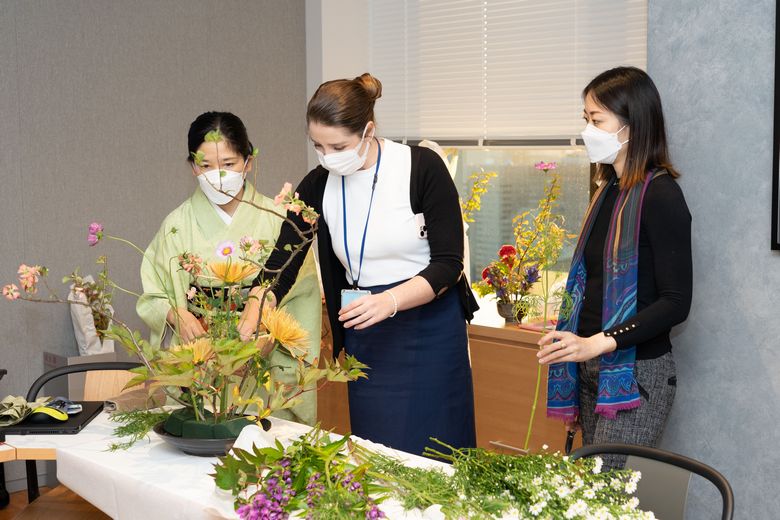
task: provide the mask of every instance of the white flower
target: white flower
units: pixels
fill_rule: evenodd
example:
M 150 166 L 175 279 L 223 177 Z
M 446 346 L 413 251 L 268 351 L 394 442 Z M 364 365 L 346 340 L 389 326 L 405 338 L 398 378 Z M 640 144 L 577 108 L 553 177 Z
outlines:
M 556 493 L 559 497 L 563 498 L 567 496 L 571 493 L 571 489 L 569 487 L 565 486 L 560 486 L 556 489 Z
M 584 491 L 583 496 L 588 499 L 593 499 L 596 497 L 596 493 L 595 492 L 593 489 L 588 489 Z
M 603 464 L 603 460 L 602 458 L 598 456 L 594 458 L 595 464 L 593 471 L 592 469 L 593 474 L 598 474 L 601 472 Z
M 601 481 L 600 481 L 593 483 L 592 487 L 594 491 L 598 491 L 602 490 L 605 486 L 605 483 Z
M 583 516 L 587 513 L 588 509 L 587 503 L 580 499 L 575 502 L 576 503 L 571 504 L 567 510 L 564 514 L 565 518 L 570 519 L 579 516 Z
M 577 490 L 578 489 L 582 488 L 584 486 L 584 482 L 581 477 L 577 477 L 574 481 L 572 485 L 573 489 Z
M 638 507 L 639 503 L 639 501 L 637 497 L 632 497 L 624 506 L 625 509 L 630 510 L 634 510 Z
M 612 478 L 610 481 L 610 485 L 613 489 L 618 490 L 622 488 L 623 484 L 620 480 L 616 478 Z
M 629 481 L 625 486 L 625 492 L 629 494 L 633 494 L 636 490 L 637 489 L 637 485 L 634 481 Z
M 629 481 L 635 484 L 637 484 L 641 478 L 641 472 L 639 471 L 633 471 Z
M 547 469 L 551 469 L 551 466 L 548 462 L 546 465 L 545 463 L 545 468 Z
M 543 480 L 539 475 L 532 480 L 532 484 L 535 486 L 541 486 L 543 482 Z
M 546 444 L 543 444 L 542 449 L 544 450 L 546 450 L 550 447 Z
M 533 505 L 529 508 L 529 512 L 534 516 L 537 516 L 542 512 L 546 505 L 546 501 L 542 501 Z

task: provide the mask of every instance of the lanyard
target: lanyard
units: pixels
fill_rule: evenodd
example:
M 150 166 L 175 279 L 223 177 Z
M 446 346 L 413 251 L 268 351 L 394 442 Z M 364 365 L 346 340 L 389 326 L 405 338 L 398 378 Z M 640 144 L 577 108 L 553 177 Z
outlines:
M 378 140 L 377 139 L 378 150 L 378 154 L 376 166 L 372 184 L 370 201 L 363 233 L 359 258 L 358 275 L 355 279 L 352 268 L 347 238 L 347 221 L 346 206 L 345 183 L 345 177 L 342 175 L 342 197 L 343 219 L 343 225 L 344 245 L 351 278 L 353 289 L 357 289 L 362 269 L 364 254 L 365 243 L 375 189 L 377 183 L 382 151 Z

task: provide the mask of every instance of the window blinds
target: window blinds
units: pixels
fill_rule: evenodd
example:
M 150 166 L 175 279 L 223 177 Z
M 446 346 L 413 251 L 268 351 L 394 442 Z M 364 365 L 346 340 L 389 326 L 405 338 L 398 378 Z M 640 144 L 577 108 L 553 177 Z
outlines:
M 383 82 L 383 95 L 375 107 L 382 134 L 392 138 L 455 140 L 524 140 L 569 139 L 578 135 L 583 126 L 581 92 L 590 79 L 606 69 L 621 65 L 646 66 L 647 0 L 370 0 L 370 72 Z

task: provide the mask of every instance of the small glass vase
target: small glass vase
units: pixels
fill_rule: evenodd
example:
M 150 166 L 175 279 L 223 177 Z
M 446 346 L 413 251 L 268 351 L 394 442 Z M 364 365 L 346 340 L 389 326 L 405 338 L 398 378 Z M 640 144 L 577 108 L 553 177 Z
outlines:
M 497 302 L 497 310 L 499 315 L 505 319 L 507 323 L 521 323 L 524 315 L 520 309 L 516 309 L 516 302 Z

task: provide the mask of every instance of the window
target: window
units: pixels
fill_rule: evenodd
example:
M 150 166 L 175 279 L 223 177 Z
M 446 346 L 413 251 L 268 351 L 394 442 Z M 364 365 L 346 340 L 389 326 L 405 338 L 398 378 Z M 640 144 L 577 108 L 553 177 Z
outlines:
M 481 170 L 498 172 L 483 200 L 481 209 L 469 230 L 471 280 L 479 279 L 482 268 L 494 258 L 500 245 L 513 242 L 512 217 L 536 206 L 544 191 L 544 175 L 533 168 L 537 161 L 557 161 L 562 189 L 558 210 L 565 216 L 568 232 L 577 233 L 589 200 L 590 164 L 578 136 L 583 127 L 581 92 L 588 81 L 604 70 L 623 64 L 646 68 L 647 0 L 369 0 L 369 70 L 383 82 L 383 96 L 375 108 L 380 134 L 409 144 L 428 138 L 446 148 L 457 147 L 458 165 L 455 180 L 462 197 L 468 193 L 471 174 Z M 574 246 L 570 244 L 561 257 L 559 269 L 566 272 Z

